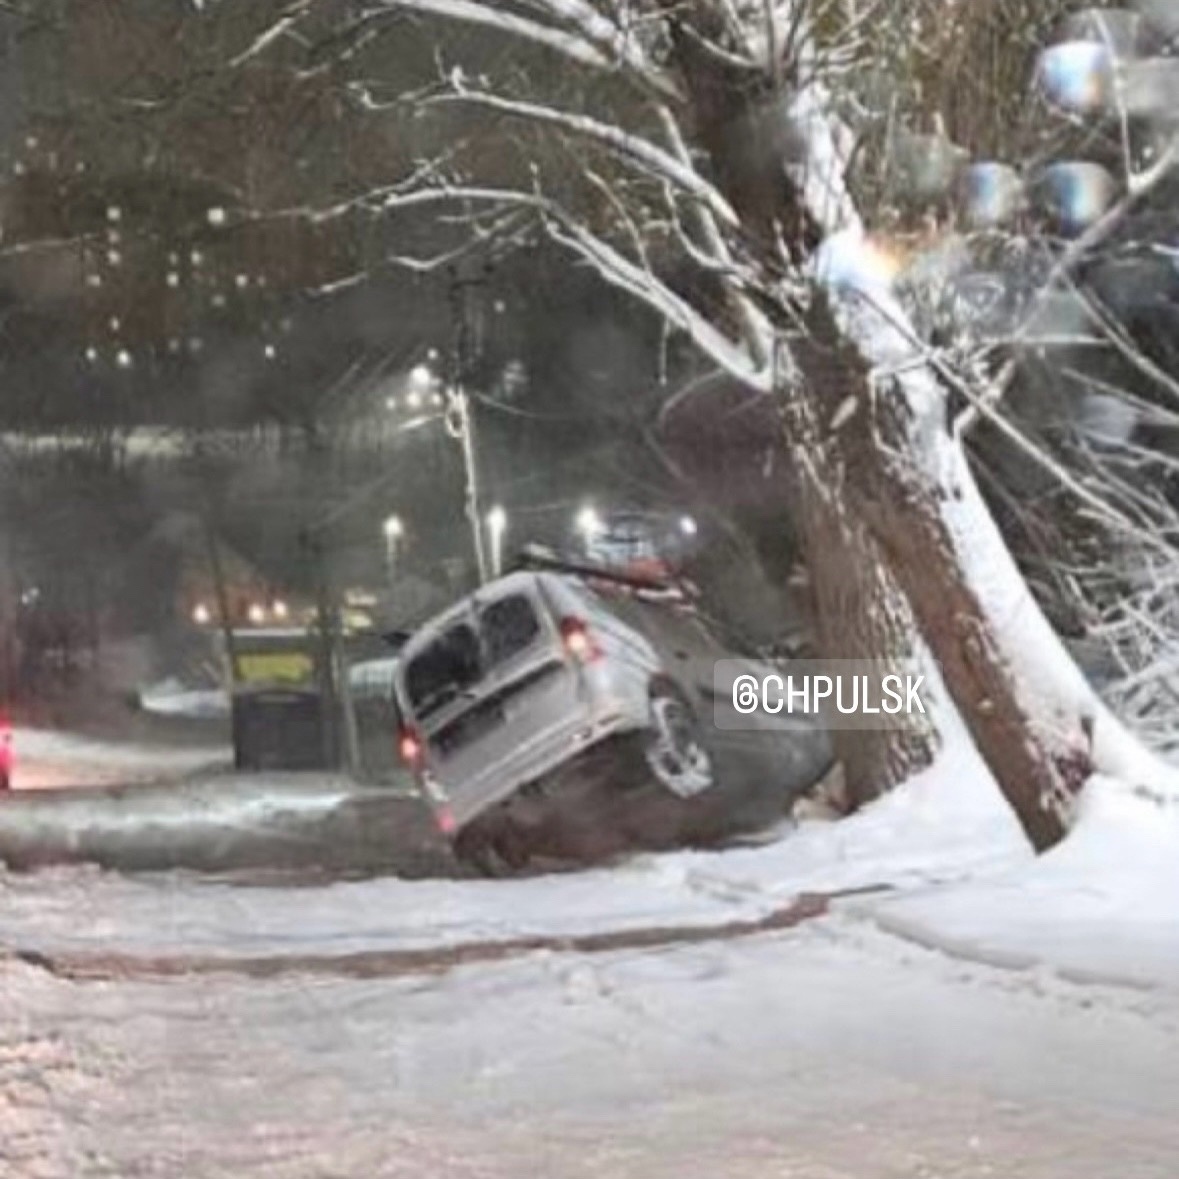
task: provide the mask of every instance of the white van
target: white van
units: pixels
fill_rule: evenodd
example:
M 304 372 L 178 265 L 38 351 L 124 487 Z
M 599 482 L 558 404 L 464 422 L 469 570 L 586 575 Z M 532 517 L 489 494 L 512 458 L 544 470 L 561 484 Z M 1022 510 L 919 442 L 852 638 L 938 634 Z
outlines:
M 634 734 L 649 780 L 670 797 L 688 800 L 715 788 L 718 776 L 709 738 L 714 663 L 732 656 L 677 589 L 637 588 L 618 579 L 587 577 L 561 572 L 514 572 L 481 588 L 419 629 L 399 652 L 394 671 L 394 693 L 402 725 L 397 741 L 401 760 L 412 771 L 443 832 L 454 838 L 478 817 L 615 737 Z M 826 765 L 825 737 L 815 759 Z

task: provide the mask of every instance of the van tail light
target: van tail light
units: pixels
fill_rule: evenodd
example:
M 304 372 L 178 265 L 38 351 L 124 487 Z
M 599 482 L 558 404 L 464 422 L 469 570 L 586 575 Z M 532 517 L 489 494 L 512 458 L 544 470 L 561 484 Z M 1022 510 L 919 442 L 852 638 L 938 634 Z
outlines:
M 582 663 L 590 663 L 602 657 L 602 651 L 585 621 L 577 616 L 566 616 L 561 619 L 559 626 L 562 643 L 568 655 Z
M 7 716 L 0 716 L 0 772 L 7 774 L 11 772 L 13 760 L 13 735 L 10 723 Z
M 443 805 L 435 812 L 436 823 L 441 834 L 448 836 L 453 836 L 457 828 L 457 823 L 453 811 L 449 805 Z
M 408 768 L 415 771 L 421 768 L 424 760 L 424 744 L 417 730 L 410 727 L 404 727 L 399 732 L 397 744 L 398 754 L 403 764 Z

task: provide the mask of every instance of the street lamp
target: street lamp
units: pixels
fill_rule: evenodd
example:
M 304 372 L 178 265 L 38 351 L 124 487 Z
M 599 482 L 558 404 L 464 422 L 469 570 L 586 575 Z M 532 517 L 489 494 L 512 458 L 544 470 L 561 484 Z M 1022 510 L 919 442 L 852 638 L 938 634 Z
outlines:
M 589 543 L 604 531 L 605 527 L 601 517 L 592 505 L 585 505 L 578 512 L 575 518 L 575 527 L 585 543 Z
M 420 395 L 430 391 L 433 386 L 435 378 L 432 369 L 426 364 L 418 364 L 410 370 L 408 383 L 411 391 Z
M 491 561 L 492 575 L 496 577 L 500 576 L 502 572 L 503 552 L 503 541 L 508 523 L 508 517 L 505 509 L 499 505 L 494 505 L 487 514 L 487 525 L 490 537 L 491 547 Z
M 390 515 L 383 523 L 382 529 L 386 544 L 387 573 L 390 589 L 394 586 L 396 567 L 396 562 L 398 546 L 404 535 L 404 524 L 397 515 Z
M 692 516 L 684 515 L 679 519 L 679 529 L 684 536 L 692 537 L 698 534 L 698 526 L 696 521 Z

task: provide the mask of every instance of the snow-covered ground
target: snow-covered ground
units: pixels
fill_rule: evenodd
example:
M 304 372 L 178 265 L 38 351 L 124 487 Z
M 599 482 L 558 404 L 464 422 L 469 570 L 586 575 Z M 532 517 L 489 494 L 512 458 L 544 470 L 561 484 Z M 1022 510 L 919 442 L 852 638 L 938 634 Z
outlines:
M 164 716 L 203 719 L 229 717 L 231 709 L 230 699 L 226 690 L 214 688 L 195 688 L 187 686 L 175 679 L 169 679 L 139 689 L 139 705 L 146 712 Z
M 153 745 L 95 739 L 49 730 L 17 728 L 14 733 L 15 770 L 14 783 L 18 790 L 49 789 L 172 779 L 194 773 L 223 767 L 229 764 L 231 754 L 226 747 Z
M 1179 1091 L 1179 1028 L 1175 1008 L 1158 999 L 1059 984 L 1039 975 L 1001 975 L 905 945 L 853 920 L 835 918 L 772 937 L 584 958 L 547 952 L 443 973 L 394 978 L 325 978 L 296 973 L 265 981 L 208 975 L 162 984 L 135 980 L 80 986 L 17 962 L 0 966 L 10 1016 L 0 1032 L 0 1170 L 12 1176 L 306 1179 L 559 1177 L 789 1179 L 1172 1179 L 1179 1153 L 1174 1094 Z
M 654 927 L 715 925 L 763 918 L 805 892 L 843 891 L 882 885 L 911 887 L 937 880 L 959 880 L 987 869 L 1025 863 L 1032 858 L 1015 824 L 969 756 L 946 759 L 871 810 L 837 825 L 813 822 L 766 846 L 635 858 L 610 868 L 533 879 L 482 881 L 377 879 L 312 889 L 250 888 L 179 874 L 129 877 L 78 867 L 0 879 L 0 943 L 39 952 L 241 957 L 297 952 L 317 955 L 350 954 L 541 936 L 566 936 Z M 159 832 L 188 823 L 229 826 L 217 809 L 217 794 L 194 782 L 179 791 L 160 792 L 160 807 L 174 803 L 170 817 L 138 807 L 132 818 Z M 281 782 L 262 779 L 240 801 L 231 793 L 224 806 L 294 807 Z M 307 806 L 319 806 L 329 790 L 308 782 Z M 94 810 L 80 797 L 78 825 L 93 823 Z M 952 808 L 944 805 L 947 779 L 956 780 Z
M 0 1174 L 19 1177 L 435 1177 L 563 1176 L 839 1179 L 1173 1179 L 1179 1168 L 1179 818 L 1109 782 L 1092 790 L 1077 835 L 1049 856 L 1034 861 L 974 757 L 960 750 L 865 814 L 839 825 L 812 824 L 762 847 L 647 857 L 590 873 L 498 882 L 381 880 L 298 888 L 245 888 L 187 873 L 127 878 L 79 867 L 0 879 L 0 986 L 6 1018 L 0 1030 Z M 892 887 L 799 909 L 796 897 L 881 884 Z

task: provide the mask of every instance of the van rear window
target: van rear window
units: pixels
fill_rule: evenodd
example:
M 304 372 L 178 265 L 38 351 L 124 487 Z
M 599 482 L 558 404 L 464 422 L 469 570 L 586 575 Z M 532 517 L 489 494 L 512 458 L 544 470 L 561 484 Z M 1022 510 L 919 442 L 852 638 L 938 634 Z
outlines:
M 534 642 L 541 631 L 532 601 L 524 594 L 514 594 L 490 603 L 480 612 L 480 624 L 489 666 L 497 665 L 524 650 Z
M 450 627 L 438 639 L 412 659 L 407 667 L 405 679 L 406 689 L 412 709 L 419 719 L 423 719 L 478 682 L 482 674 L 482 663 L 478 639 L 472 627 L 464 622 Z

